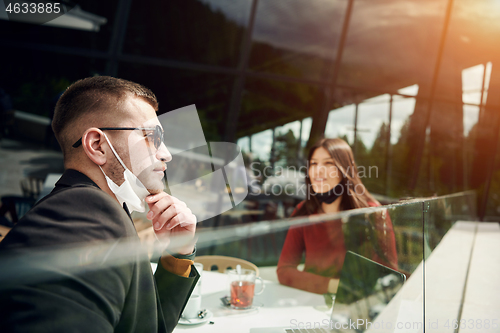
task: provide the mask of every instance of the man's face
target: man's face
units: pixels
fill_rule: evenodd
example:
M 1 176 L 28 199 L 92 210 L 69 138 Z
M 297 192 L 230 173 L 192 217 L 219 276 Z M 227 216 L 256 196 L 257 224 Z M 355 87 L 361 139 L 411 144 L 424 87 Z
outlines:
M 117 152 L 131 172 L 137 176 L 150 193 L 158 193 L 164 190 L 163 178 L 167 163 L 173 158 L 163 142 L 158 148 L 155 147 L 154 138 L 154 128 L 161 125 L 152 106 L 143 100 L 135 97 L 128 97 L 121 107 L 123 111 L 123 120 L 119 122 L 121 127 L 145 128 L 146 129 L 120 131 L 120 136 L 116 135 L 120 142 L 117 146 Z

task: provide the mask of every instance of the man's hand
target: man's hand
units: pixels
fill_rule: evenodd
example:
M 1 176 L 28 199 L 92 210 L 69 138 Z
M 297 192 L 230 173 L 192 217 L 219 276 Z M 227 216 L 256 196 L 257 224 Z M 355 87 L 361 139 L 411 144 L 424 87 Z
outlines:
M 196 227 L 196 217 L 186 205 L 185 203 L 170 195 L 164 192 L 146 197 L 146 201 L 150 209 L 146 217 L 151 220 L 153 224 L 153 228 L 158 239 L 164 244 L 165 248 L 169 246 L 173 236 L 183 244 L 175 244 L 175 248 L 172 251 L 179 254 L 191 254 L 194 249 L 194 239 Z

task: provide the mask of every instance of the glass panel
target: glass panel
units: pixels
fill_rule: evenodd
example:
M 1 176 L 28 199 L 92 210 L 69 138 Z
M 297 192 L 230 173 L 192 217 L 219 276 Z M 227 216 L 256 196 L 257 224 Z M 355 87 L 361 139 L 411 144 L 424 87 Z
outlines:
M 297 219 L 251 224 L 239 227 L 218 229 L 219 237 L 224 234 L 233 241 L 229 243 L 218 243 L 211 254 L 227 254 L 236 253 L 257 264 L 264 278 L 286 284 L 293 283 L 298 289 L 317 290 L 316 275 L 342 274 L 342 280 L 347 272 L 358 274 L 356 279 L 347 279 L 349 288 L 341 289 L 357 299 L 349 309 L 350 314 L 346 316 L 345 309 L 336 303 L 347 296 L 338 294 L 334 306 L 334 320 L 364 318 L 374 324 L 391 323 L 393 329 L 398 322 L 412 326 L 415 332 L 422 331 L 423 324 L 429 329 L 435 329 L 438 321 L 441 329 L 449 318 L 449 323 L 457 317 L 462 294 L 455 289 L 464 287 L 465 277 L 464 259 L 469 259 L 472 234 L 467 225 L 457 221 L 475 219 L 475 193 L 469 192 L 435 199 L 392 205 L 374 209 L 355 210 L 338 214 L 310 216 L 306 219 Z M 321 229 L 321 236 L 314 237 L 314 242 L 325 242 L 316 253 L 310 246 L 304 256 L 298 257 L 296 264 L 301 274 L 307 274 L 307 279 L 298 282 L 282 270 L 275 274 L 276 262 L 272 263 L 273 243 L 281 248 L 287 236 L 282 231 L 289 228 L 301 230 L 306 236 L 310 230 Z M 389 274 L 379 279 L 372 279 L 367 271 L 360 272 L 342 262 L 320 268 L 310 264 L 312 259 L 320 257 L 322 264 L 332 260 L 332 253 L 339 251 L 339 247 L 396 268 L 408 278 L 402 287 L 397 285 L 397 275 Z M 319 309 L 319 299 L 308 299 L 313 303 L 300 303 L 300 297 L 298 293 L 292 297 L 296 301 L 289 311 L 298 307 L 306 312 L 309 305 Z M 370 297 L 361 296 L 369 290 L 375 291 Z M 211 237 L 207 234 L 200 238 L 207 240 Z M 255 299 L 266 302 L 265 297 Z M 259 241 L 259 246 L 254 245 L 255 241 Z M 378 288 L 371 288 L 379 283 Z
M 313 118 L 309 117 L 302 120 L 302 131 L 301 138 L 302 142 L 301 143 L 302 147 L 306 147 L 307 141 L 309 140 L 311 128 L 312 126 L 312 119 Z
M 300 131 L 301 121 L 295 121 L 276 128 L 275 129 L 275 147 L 274 156 L 276 165 L 284 168 L 289 167 L 298 167 L 300 163 L 299 160 L 299 152 L 301 147 L 298 141 L 300 138 Z
M 494 44 L 499 37 L 500 15 L 497 2 L 488 0 L 458 0 L 453 2 L 451 17 L 444 47 L 436 89 L 436 98 L 457 102 L 469 103 L 479 105 L 482 97 L 486 102 L 488 94 L 488 87 L 498 86 L 498 80 L 494 74 L 496 66 L 495 60 L 500 58 L 500 50 Z M 495 96 L 490 94 L 490 105 L 500 106 L 499 100 Z M 462 90 L 462 95 L 457 94 Z
M 490 181 L 489 190 L 487 194 L 487 200 L 484 221 L 493 221 L 497 222 L 499 220 L 500 212 L 500 154 L 496 153 L 493 168 L 493 173 Z M 497 147 L 500 147 L 500 135 L 498 138 Z M 484 191 L 484 184 L 480 189 Z M 483 197 L 484 193 L 478 192 L 481 193 L 480 197 Z
M 423 258 L 422 222 L 422 203 L 413 203 L 411 204 L 393 205 L 382 208 L 359 211 L 344 212 L 340 215 L 318 216 L 313 216 L 306 219 L 298 219 L 283 221 L 275 221 L 271 224 L 267 223 L 259 224 L 252 224 L 242 229 L 246 232 L 234 234 L 235 229 L 231 232 L 224 233 L 224 237 L 215 237 L 221 241 L 229 235 L 234 238 L 245 237 L 247 231 L 257 232 L 273 232 L 288 229 L 291 225 L 300 226 L 305 222 L 310 223 L 320 222 L 326 225 L 320 227 L 330 229 L 331 227 L 338 231 L 330 237 L 340 237 L 344 239 L 339 246 L 365 256 L 384 263 L 410 275 L 416 270 Z M 237 247 L 246 248 L 244 241 Z M 209 238 L 202 238 L 207 242 L 213 245 Z M 216 254 L 225 254 L 229 256 L 229 252 L 217 252 Z M 341 267 L 341 261 L 340 266 L 336 268 L 339 272 Z M 232 245 L 227 247 L 236 246 L 237 242 Z M 209 231 L 203 229 L 204 233 Z M 251 257 L 244 257 L 251 260 Z M 221 227 L 221 231 L 226 229 Z
M 295 122 L 288 123 L 282 126 L 276 128 L 276 133 L 280 133 L 280 135 L 285 135 L 289 132 L 291 132 L 295 138 L 299 138 L 300 134 L 301 122 L 299 121 L 293 121 Z
M 381 144 L 385 146 L 385 142 L 378 142 L 387 135 L 389 116 L 389 111 L 391 99 L 390 95 L 384 94 L 364 101 L 358 105 L 358 116 L 357 133 L 358 137 L 357 140 L 365 147 L 369 150 L 376 146 L 378 149 Z
M 330 111 L 328 120 L 326 125 L 325 136 L 330 137 L 341 136 L 353 147 L 357 163 L 367 171 L 373 170 L 373 177 L 367 177 L 364 181 L 370 190 L 376 193 L 390 197 L 406 196 L 409 170 L 411 170 L 411 145 L 416 143 L 408 140 L 416 135 L 409 131 L 416 131 L 417 122 L 411 127 L 412 116 L 415 110 L 417 102 L 416 98 L 406 96 L 417 96 L 419 89 L 419 85 L 412 85 L 398 90 L 402 95 L 392 95 L 392 106 L 390 94 L 381 95 L 368 91 L 359 91 L 336 88 L 335 93 L 335 104 L 346 105 L 337 109 Z M 356 102 L 358 102 L 357 111 L 357 135 L 356 142 L 354 142 L 354 135 L 356 112 Z M 384 202 L 391 202 L 390 198 L 383 198 Z M 421 102 L 422 113 L 426 104 Z M 389 125 L 391 134 L 389 140 Z M 390 147 L 387 146 L 390 139 Z M 389 121 L 390 111 L 392 114 Z
M 289 76 L 320 80 L 328 80 L 327 74 L 331 73 L 338 43 L 340 39 L 347 1 L 343 0 L 330 1 L 326 0 L 311 0 L 306 2 L 298 0 L 289 1 L 261 0 L 259 2 L 253 35 L 253 42 L 250 63 L 250 68 L 255 71 L 269 72 Z
M 401 321 L 423 323 L 423 268 L 422 264 L 423 254 L 422 203 L 415 202 L 410 204 L 389 206 L 379 209 L 375 212 L 355 215 L 350 217 L 343 225 L 345 240 L 347 249 L 402 272 L 406 275 L 407 280 L 402 289 L 398 291 L 395 287 L 388 283 L 383 283 L 392 273 L 384 277 L 379 277 L 379 281 L 382 285 L 378 289 L 380 293 L 374 296 L 359 300 L 359 309 L 368 308 L 368 321 L 381 325 L 382 321 L 392 326 Z M 366 278 L 358 282 L 358 289 L 366 288 Z M 336 311 L 336 300 L 333 311 Z M 376 301 L 381 298 L 386 301 Z
M 432 174 L 430 152 L 431 151 L 430 142 L 431 131 L 430 127 L 425 128 L 425 115 L 428 110 L 429 103 L 427 99 L 416 98 L 413 107 L 413 101 L 410 97 L 402 103 L 407 104 L 403 110 L 403 119 L 405 114 L 410 114 L 410 107 L 415 111 L 407 117 L 400 129 L 397 143 L 392 146 L 390 152 L 391 160 L 390 195 L 394 197 L 402 197 L 429 196 L 435 194 L 435 190 L 431 190 L 431 182 L 430 178 Z M 423 152 L 421 157 L 415 153 L 420 144 L 423 144 Z M 393 105 L 398 109 L 401 99 L 395 96 Z M 412 179 L 416 173 L 415 169 L 419 169 L 417 180 Z M 410 192 L 409 185 L 415 183 L 415 188 Z M 393 111 L 393 115 L 397 120 L 398 115 Z
M 230 95 L 230 91 L 233 81 L 233 77 L 219 74 L 206 73 L 137 64 L 124 63 L 120 63 L 118 76 L 125 79 L 140 83 L 151 89 L 156 95 L 160 104 L 160 113 L 166 112 L 190 105 L 195 104 L 202 124 L 205 137 L 207 142 L 214 141 L 222 141 L 226 123 L 226 117 Z
M 232 327 L 235 312 L 221 308 L 221 299 L 231 294 L 226 269 L 235 269 L 238 264 L 244 269 L 256 270 L 256 274 L 266 282 L 263 293 L 254 297 L 250 316 L 238 316 L 238 326 L 246 328 L 280 326 L 295 328 L 306 323 L 324 328 L 332 323 L 327 319 L 351 321 L 361 330 L 383 324 L 386 331 L 393 331 L 398 323 L 411 324 L 412 331 L 421 332 L 424 324 L 428 330 L 446 331 L 446 320 L 452 328 L 452 321 L 458 318 L 476 224 L 462 220 L 475 217 L 475 196 L 473 192 L 449 196 L 402 203 L 394 205 L 288 219 L 248 223 L 243 219 L 256 211 L 240 206 L 220 216 L 240 219 L 237 225 L 198 226 L 197 255 L 196 261 L 205 262 L 201 286 L 201 308 L 209 311 L 221 327 Z M 46 246 L 36 251 L 9 251 L 3 247 L 0 259 L 0 295 L 10 297 L 12 292 L 26 294 L 26 285 L 39 288 L 60 286 L 61 277 L 68 281 L 76 281 L 83 277 L 97 281 L 99 277 L 132 264 L 149 272 L 147 253 L 155 262 L 162 247 L 158 244 L 149 226 L 139 233 L 142 243 L 135 239 L 122 239 L 118 241 L 60 246 L 53 248 Z M 331 317 L 332 293 L 324 292 L 332 278 L 340 277 L 342 285 L 336 294 Z M 204 254 L 225 255 L 227 261 L 210 262 Z M 97 288 L 94 297 L 109 297 Z M 348 303 L 351 312 L 346 314 L 341 306 Z M 74 291 L 69 283 L 64 283 L 67 292 Z M 171 244 L 179 244 L 179 238 L 171 237 Z M 485 278 L 490 284 L 495 281 L 493 276 Z M 355 261 L 347 251 L 356 252 Z M 142 214 L 135 222 L 145 219 Z M 260 288 L 256 281 L 255 294 Z M 291 243 L 287 237 L 296 237 Z M 52 296 L 57 288 L 51 288 Z M 74 319 L 83 320 L 76 315 Z
M 454 223 L 455 222 L 460 220 L 465 221 L 477 221 L 478 217 L 477 204 L 477 196 L 476 192 L 472 191 L 467 191 L 462 194 L 460 193 L 453 195 L 446 196 L 446 200 L 448 201 L 452 211 L 451 215 Z
M 170 1 L 159 2 L 150 0 L 148 1 L 134 1 L 130 13 L 126 39 L 124 45 L 124 53 L 172 59 L 184 61 L 224 66 L 234 66 L 238 64 L 243 37 L 245 32 L 250 10 L 251 1 L 235 1 L 191 0 L 183 1 L 182 4 Z M 209 31 L 210 38 L 206 38 Z
M 486 0 L 477 1 L 465 0 L 453 1 L 453 7 L 442 58 L 442 62 L 436 87 L 436 98 L 456 104 L 455 108 L 462 108 L 462 113 L 459 120 L 450 114 L 450 106 L 444 109 L 439 105 L 439 114 L 445 111 L 452 120 L 451 130 L 460 130 L 464 136 L 462 156 L 464 179 L 463 184 L 464 188 L 474 188 L 479 189 L 478 193 L 482 194 L 489 180 L 489 160 L 492 154 L 498 155 L 498 151 L 494 151 L 498 133 L 496 108 L 500 105 L 498 94 L 493 92 L 499 85 L 498 64 L 494 62 L 500 58 L 500 50 L 494 44 L 499 37 L 500 15 L 498 2 Z M 487 202 L 489 219 L 498 220 L 497 199 L 498 185 L 498 164 L 494 164 L 492 176 L 487 201 L 494 201 L 491 205 Z M 450 135 L 444 140 L 441 136 L 440 141 L 449 141 L 461 145 L 458 135 Z M 443 166 L 449 177 L 460 177 L 460 172 L 448 170 L 450 166 Z M 443 157 L 448 161 L 452 161 L 449 154 L 454 150 L 446 147 L 450 151 Z M 462 129 L 455 126 L 458 121 L 463 124 Z M 458 109 L 451 112 L 458 116 Z M 461 189 L 453 188 L 449 192 Z M 452 141 L 452 137 L 458 138 Z
M 388 153 L 389 159 L 387 162 L 386 195 L 397 198 L 407 195 L 405 192 L 410 172 L 408 157 L 409 149 L 409 135 L 412 116 L 414 112 L 417 99 L 410 97 L 403 97 L 399 95 L 394 95 L 392 103 L 391 130 L 390 140 L 391 144 Z M 404 89 L 399 90 L 401 93 Z
M 360 295 L 362 290 L 374 290 L 375 294 L 366 299 L 362 298 L 358 303 L 357 313 L 364 313 L 364 318 L 373 321 L 380 314 L 379 320 L 389 321 L 394 324 L 403 317 L 397 316 L 399 308 L 411 309 L 411 321 L 423 322 L 423 272 L 422 201 L 373 209 L 355 210 L 338 214 L 317 215 L 289 220 L 281 220 L 218 228 L 217 231 L 201 230 L 198 245 L 198 253 L 233 256 L 248 260 L 258 265 L 262 278 L 311 292 L 307 302 L 301 301 L 298 290 L 288 296 L 289 302 L 279 306 L 294 307 L 314 306 L 318 309 L 332 301 L 326 297 L 315 298 L 314 293 L 325 294 L 329 279 L 345 274 L 344 259 L 345 251 L 349 250 L 404 272 L 408 279 L 402 289 L 395 284 L 397 275 L 389 273 L 371 280 L 362 273 L 358 273 L 366 277 L 356 279 L 355 289 L 351 291 L 351 295 Z M 337 316 L 345 316 L 339 304 L 334 311 Z M 257 298 L 256 301 L 266 302 L 266 297 Z M 245 210 L 234 210 L 234 215 L 237 211 L 243 216 Z M 276 266 L 280 257 L 280 269 Z M 305 244 L 296 241 L 301 238 Z M 376 284 L 380 284 L 378 288 L 372 289 Z
M 240 147 L 242 151 L 246 152 L 250 152 L 250 138 L 248 137 L 245 137 L 238 139 L 237 143 L 239 147 Z
M 325 131 L 325 137 L 331 138 L 335 138 L 337 137 L 341 138 L 347 142 L 352 145 L 354 141 L 354 132 L 355 112 L 356 106 L 351 104 L 331 111 L 329 113 Z
M 438 200 L 429 200 L 424 204 L 427 206 L 428 214 L 426 214 L 425 235 L 426 241 L 427 253 L 426 258 L 436 248 L 443 238 L 443 237 L 453 226 L 458 221 L 473 221 L 477 219 L 476 204 L 476 196 L 474 192 L 466 192 L 455 195 L 445 196 Z
M 378 213 L 357 214 L 351 217 L 344 223 L 343 228 L 346 239 L 346 249 L 362 255 L 366 257 L 375 258 L 388 265 L 411 275 L 417 268 L 423 258 L 422 221 L 422 205 L 417 203 L 405 205 L 391 205 L 384 209 L 379 209 Z
M 389 114 L 391 99 L 390 95 L 386 94 L 367 99 L 358 105 L 357 115 L 356 140 L 354 147 L 355 158 L 361 172 L 367 171 L 362 175 L 366 178 L 362 180 L 370 191 L 377 194 L 386 194 L 387 190 L 387 156 L 389 127 Z M 375 174 L 370 171 L 375 169 Z
M 463 136 L 463 110 L 461 105 L 436 101 L 433 103 L 430 128 L 429 163 L 428 165 L 429 169 L 430 190 L 440 194 L 451 193 L 463 190 L 464 176 L 463 171 L 464 167 L 463 152 L 463 147 L 464 143 Z M 441 125 L 446 122 L 446 126 Z
M 321 109 L 323 99 L 321 91 L 318 87 L 301 83 L 296 83 L 273 80 L 267 80 L 251 78 L 247 78 L 245 89 L 243 96 L 238 126 L 238 133 L 242 136 L 281 126 L 294 121 L 301 120 L 314 114 L 316 111 Z
M 257 158 L 261 161 L 269 161 L 272 147 L 273 134 L 272 130 L 268 130 L 254 134 L 251 136 L 252 144 L 252 152 L 256 158 Z
M 477 222 L 468 222 L 475 219 L 475 194 L 471 192 L 464 195 L 447 196 L 424 202 L 425 255 L 425 292 L 425 321 L 426 329 L 430 329 L 437 323 L 442 323 L 442 332 L 454 332 L 453 320 L 459 318 L 463 299 L 463 292 L 466 284 L 470 258 L 475 236 Z
M 466 137 L 470 135 L 472 130 L 473 129 L 475 125 L 477 125 L 479 118 L 480 108 L 479 106 L 469 105 L 463 105 L 463 133 L 464 137 Z
M 354 87 L 376 88 L 380 91 L 395 91 L 400 88 L 415 84 L 419 84 L 423 88 L 419 92 L 419 96 L 428 96 L 430 92 L 430 87 L 442 30 L 447 0 L 405 1 L 383 1 L 355 0 L 345 46 L 338 80 L 338 84 Z
M 55 105 L 59 96 L 71 83 L 82 78 L 87 77 L 104 72 L 105 66 L 105 61 L 90 58 L 64 55 L 50 52 L 38 52 L 35 54 L 18 49 L 11 49 L 3 55 L 3 60 L 5 64 L 23 63 L 22 65 L 12 66 L 5 65 L 1 67 L 3 81 L 2 86 L 11 97 L 14 110 L 31 113 L 51 118 Z M 73 68 L 69 72 L 68 68 Z M 8 78 L 8 82 L 4 80 Z
M 410 116 L 414 113 L 416 102 L 416 98 L 409 97 L 405 97 L 398 95 L 393 95 L 392 105 L 391 128 L 391 136 L 390 140 L 393 145 L 398 143 L 402 135 L 405 130 L 403 128 L 408 126 L 410 120 Z M 402 94 L 416 96 L 418 92 L 418 85 L 414 85 L 409 87 L 403 88 L 397 91 Z
M 463 132 L 464 140 L 463 155 L 464 179 L 464 188 L 470 188 L 469 181 L 473 166 L 474 160 L 477 156 L 477 152 L 474 148 L 474 144 L 479 135 L 485 135 L 484 124 L 481 129 L 479 121 L 481 116 L 485 119 L 485 105 L 487 102 L 488 92 L 492 69 L 492 63 L 488 62 L 486 65 L 482 64 L 470 67 L 462 70 L 462 86 L 463 116 Z M 487 122 L 494 121 L 490 117 Z M 479 130 L 483 133 L 478 133 Z M 494 198 L 496 194 L 491 197 Z
M 392 108 L 391 131 L 391 144 L 396 145 L 408 129 L 408 127 L 410 120 L 410 116 L 413 114 L 416 102 L 416 98 L 404 98 L 400 96 L 396 95 L 393 98 Z
M 44 25 L 14 21 L 0 20 L 0 35 L 2 39 L 16 43 L 31 43 L 49 45 L 55 45 L 79 49 L 95 49 L 105 51 L 109 49 L 111 38 L 116 17 L 118 1 L 116 0 L 102 2 L 102 1 L 91 0 L 84 3 L 79 3 L 79 8 L 73 8 L 71 14 L 66 14 Z M 48 25 L 64 18 L 64 22 L 60 22 L 61 25 Z M 74 6 L 74 3 L 63 3 L 64 6 Z

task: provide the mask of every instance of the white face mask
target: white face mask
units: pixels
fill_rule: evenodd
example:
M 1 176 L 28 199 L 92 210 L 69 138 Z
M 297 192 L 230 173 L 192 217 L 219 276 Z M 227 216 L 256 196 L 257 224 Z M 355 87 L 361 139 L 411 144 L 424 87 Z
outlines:
M 103 133 L 114 154 L 124 169 L 124 182 L 119 186 L 110 179 L 104 172 L 100 166 L 99 167 L 103 173 L 110 189 L 115 195 L 121 206 L 125 202 L 130 212 L 134 211 L 143 212 L 145 211 L 145 202 L 144 200 L 150 193 L 142 183 L 125 165 L 110 142 L 105 133 Z

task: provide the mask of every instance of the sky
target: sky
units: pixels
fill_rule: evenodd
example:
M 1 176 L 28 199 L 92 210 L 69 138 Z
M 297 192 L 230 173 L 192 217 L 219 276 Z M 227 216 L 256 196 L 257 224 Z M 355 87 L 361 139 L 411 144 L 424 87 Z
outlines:
M 483 104 L 485 104 L 487 100 L 487 93 L 491 76 L 492 68 L 492 63 L 489 62 L 485 65 L 482 64 L 467 68 L 462 71 L 462 101 L 465 103 L 475 104 L 473 105 L 463 105 L 463 118 L 464 136 L 467 136 L 471 129 L 477 122 L 479 118 L 481 99 L 481 93 L 483 93 Z M 483 86 L 483 80 L 484 82 L 484 89 Z

